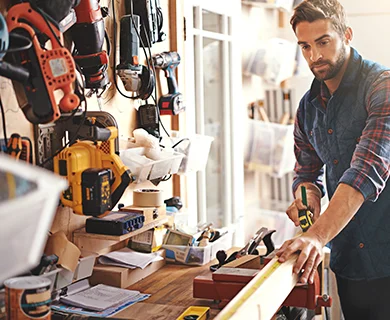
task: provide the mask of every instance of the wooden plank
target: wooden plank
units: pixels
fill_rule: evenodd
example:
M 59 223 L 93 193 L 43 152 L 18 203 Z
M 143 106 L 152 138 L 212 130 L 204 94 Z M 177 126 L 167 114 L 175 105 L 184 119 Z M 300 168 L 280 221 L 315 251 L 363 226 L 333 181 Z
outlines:
M 256 319 L 263 320 L 271 319 L 278 310 L 283 302 L 295 286 L 298 280 L 298 275 L 293 274 L 292 270 L 298 256 L 293 254 L 285 263 L 278 263 L 277 257 L 273 258 L 259 273 L 252 281 L 247 284 L 244 288 L 218 315 L 215 320 L 236 319 L 253 319 L 256 314 Z

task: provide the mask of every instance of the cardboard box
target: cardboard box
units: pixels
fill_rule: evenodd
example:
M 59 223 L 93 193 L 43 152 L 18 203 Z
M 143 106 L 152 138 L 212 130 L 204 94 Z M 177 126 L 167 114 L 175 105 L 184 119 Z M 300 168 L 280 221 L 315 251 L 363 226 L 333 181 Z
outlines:
M 48 240 L 44 251 L 46 255 L 51 255 L 55 254 L 59 259 L 57 264 L 69 271 L 73 274 L 77 268 L 78 262 L 81 252 L 77 246 L 70 242 L 63 231 L 58 232 L 51 235 Z
M 163 243 L 164 237 L 167 230 L 164 226 L 160 226 L 146 231 L 133 237 L 129 240 L 128 247 L 136 251 L 149 253 L 154 252 L 160 249 Z
M 98 264 L 94 267 L 92 275 L 89 280 L 91 285 L 101 284 L 110 285 L 116 287 L 122 288 L 126 288 L 139 281 L 145 278 L 158 270 L 163 267 L 166 263 L 165 259 L 154 262 L 149 265 L 144 269 L 137 268 L 133 269 Z M 162 249 L 157 252 L 162 256 L 165 257 L 165 250 Z
M 74 272 L 71 271 L 64 268 L 58 268 L 47 273 L 42 274 L 41 277 L 49 278 L 52 282 L 52 290 L 58 290 L 68 286 L 72 283 L 89 277 L 92 273 L 95 262 L 97 256 L 95 255 L 88 256 L 79 258 Z

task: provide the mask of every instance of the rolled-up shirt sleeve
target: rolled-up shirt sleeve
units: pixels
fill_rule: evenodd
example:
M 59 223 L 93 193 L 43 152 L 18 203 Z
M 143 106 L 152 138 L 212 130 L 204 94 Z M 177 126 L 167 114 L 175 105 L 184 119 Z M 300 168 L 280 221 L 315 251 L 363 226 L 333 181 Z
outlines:
M 294 129 L 294 151 L 296 159 L 294 180 L 292 185 L 293 195 L 300 184 L 306 182 L 311 182 L 318 186 L 321 191 L 323 197 L 325 194 L 325 189 L 323 184 L 324 168 L 324 164 L 309 141 L 305 132 L 303 129 L 303 106 L 302 100 L 297 112 Z
M 386 71 L 380 75 L 376 81 L 374 82 L 370 91 L 367 95 L 366 102 L 368 115 L 365 127 L 352 157 L 350 168 L 345 171 L 339 182 L 347 184 L 361 192 L 365 200 L 376 201 L 384 188 L 389 177 L 390 155 L 390 72 Z

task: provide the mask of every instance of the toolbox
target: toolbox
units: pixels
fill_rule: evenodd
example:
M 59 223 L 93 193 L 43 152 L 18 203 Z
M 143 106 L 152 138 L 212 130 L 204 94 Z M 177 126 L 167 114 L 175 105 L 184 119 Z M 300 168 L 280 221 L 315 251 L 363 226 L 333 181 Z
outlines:
M 86 220 L 86 233 L 93 233 L 109 235 L 121 235 L 126 234 L 142 227 L 146 218 L 140 213 L 130 212 L 126 212 L 122 211 L 118 212 L 114 211 L 102 218 L 93 217 Z

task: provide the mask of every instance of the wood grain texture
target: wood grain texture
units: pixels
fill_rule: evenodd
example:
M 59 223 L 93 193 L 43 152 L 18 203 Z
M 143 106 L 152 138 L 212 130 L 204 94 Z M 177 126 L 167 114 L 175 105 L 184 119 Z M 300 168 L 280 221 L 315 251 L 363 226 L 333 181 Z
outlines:
M 272 318 L 298 281 L 298 275 L 292 273 L 292 271 L 298 255 L 293 255 L 285 262 L 279 265 L 277 256 L 269 262 L 257 275 L 252 281 L 248 283 L 224 309 L 220 312 L 216 318 L 218 320 L 233 319 L 231 320 L 246 319 L 253 319 L 253 317 L 260 320 L 268 320 Z
M 217 304 L 210 300 L 197 299 L 193 298 L 192 285 L 194 278 L 199 275 L 210 275 L 209 265 L 217 263 L 217 260 L 215 260 L 204 266 L 193 267 L 182 265 L 168 264 L 153 274 L 148 277 L 129 287 L 130 290 L 137 290 L 143 293 L 147 293 L 151 294 L 150 298 L 142 302 L 129 307 L 115 316 L 118 318 L 140 320 L 169 319 L 175 319 L 185 310 L 190 306 L 203 306 L 210 307 L 210 319 L 213 319 L 219 312 Z

